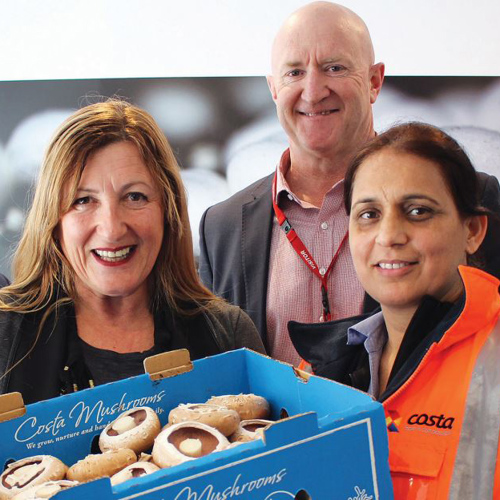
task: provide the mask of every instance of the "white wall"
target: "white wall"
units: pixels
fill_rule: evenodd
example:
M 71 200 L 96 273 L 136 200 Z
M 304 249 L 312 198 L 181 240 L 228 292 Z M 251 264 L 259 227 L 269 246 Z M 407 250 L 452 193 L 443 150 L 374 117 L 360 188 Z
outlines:
M 0 80 L 18 80 L 198 76 L 257 76 L 267 74 L 270 45 L 275 32 L 286 16 L 307 1 L 293 0 L 0 0 Z M 388 75 L 500 76 L 500 0 L 344 0 L 343 4 L 353 9 L 365 19 L 372 33 L 378 59 L 386 63 Z

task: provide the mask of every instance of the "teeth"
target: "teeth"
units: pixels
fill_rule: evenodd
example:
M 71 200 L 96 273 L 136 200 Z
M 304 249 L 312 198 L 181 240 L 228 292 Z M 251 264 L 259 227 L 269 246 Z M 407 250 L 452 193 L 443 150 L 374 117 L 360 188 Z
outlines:
M 132 249 L 132 247 L 128 247 L 122 249 L 115 252 L 113 251 L 109 251 L 95 250 L 96 254 L 105 261 L 114 262 L 125 259 L 128 256 Z
M 334 111 L 321 111 L 323 112 L 315 113 L 307 113 L 305 112 L 303 113 L 305 116 L 312 117 L 320 115 L 327 116 L 325 115 L 329 115 Z
M 409 263 L 384 263 L 382 262 L 378 265 L 383 269 L 397 269 L 405 267 L 409 265 Z

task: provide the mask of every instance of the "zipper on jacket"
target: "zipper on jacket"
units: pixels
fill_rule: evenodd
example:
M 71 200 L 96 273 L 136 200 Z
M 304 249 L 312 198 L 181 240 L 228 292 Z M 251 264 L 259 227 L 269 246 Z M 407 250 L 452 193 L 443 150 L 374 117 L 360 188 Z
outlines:
M 417 375 L 422 370 L 427 358 L 429 357 L 431 353 L 435 348 L 437 344 L 433 343 L 428 349 L 422 358 L 418 366 L 402 384 L 392 393 L 388 397 L 384 399 L 379 399 L 379 402 L 383 403 L 387 403 L 398 395 Z

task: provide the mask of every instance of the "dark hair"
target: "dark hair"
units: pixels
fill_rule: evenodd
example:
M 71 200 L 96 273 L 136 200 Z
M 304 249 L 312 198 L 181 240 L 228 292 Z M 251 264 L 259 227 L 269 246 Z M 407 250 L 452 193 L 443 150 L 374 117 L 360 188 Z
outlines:
M 469 158 L 460 145 L 451 137 L 440 129 L 428 124 L 417 122 L 410 122 L 392 127 L 369 142 L 355 157 L 348 168 L 344 181 L 344 200 L 346 211 L 350 215 L 353 186 L 357 170 L 366 159 L 385 149 L 389 149 L 399 152 L 410 154 L 435 162 L 440 168 L 446 183 L 449 188 L 459 214 L 463 217 L 488 214 L 488 211 L 480 207 L 477 174 Z

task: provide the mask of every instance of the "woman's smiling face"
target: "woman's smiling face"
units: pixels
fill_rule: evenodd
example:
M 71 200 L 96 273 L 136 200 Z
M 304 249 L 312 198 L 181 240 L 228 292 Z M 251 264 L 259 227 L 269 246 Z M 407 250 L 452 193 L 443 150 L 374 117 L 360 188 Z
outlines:
M 61 217 L 58 230 L 61 248 L 75 273 L 78 293 L 89 291 L 99 297 L 124 297 L 139 293 L 147 294 L 147 279 L 151 273 L 161 248 L 164 230 L 164 219 L 159 190 L 135 145 L 129 142 L 118 142 L 106 146 L 91 154 L 86 164 L 70 210 Z
M 356 173 L 353 186 L 349 230 L 351 251 L 357 274 L 366 291 L 384 307 L 417 309 L 424 295 L 430 295 L 441 301 L 454 301 L 461 295 L 463 287 L 457 268 L 461 264 L 466 264 L 466 253 L 474 253 L 481 242 L 476 238 L 478 217 L 461 217 L 439 166 L 435 162 L 410 154 L 387 148 L 368 157 L 359 167 Z

